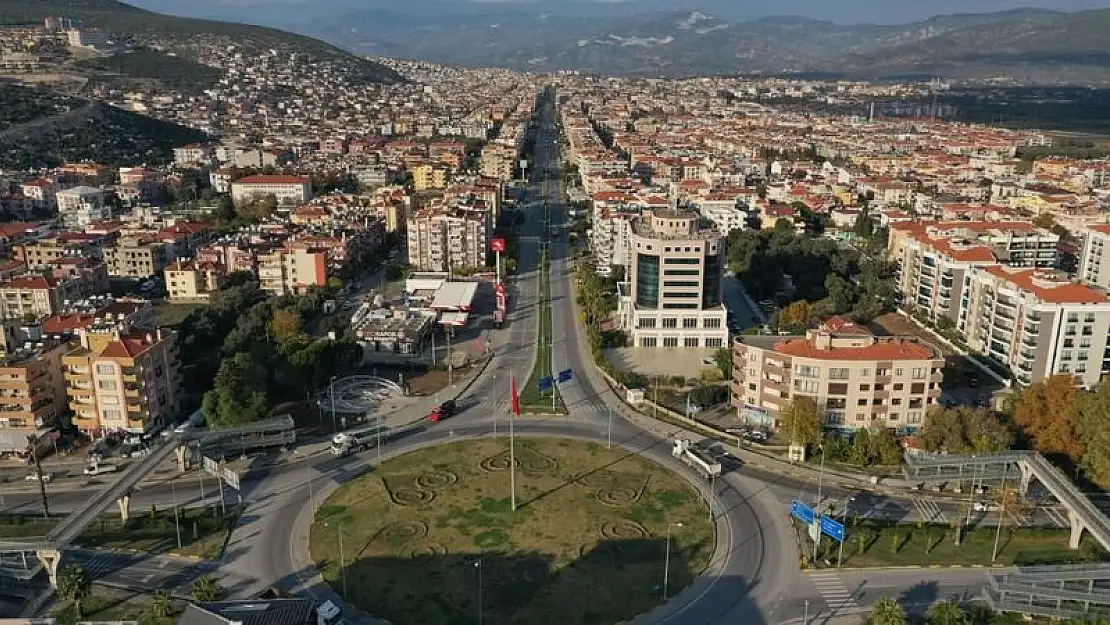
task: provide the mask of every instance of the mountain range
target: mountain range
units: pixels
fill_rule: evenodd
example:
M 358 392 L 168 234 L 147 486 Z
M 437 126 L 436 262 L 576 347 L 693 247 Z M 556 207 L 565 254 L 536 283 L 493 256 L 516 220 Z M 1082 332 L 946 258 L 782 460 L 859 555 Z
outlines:
M 730 0 L 682 0 L 688 9 L 676 12 L 676 0 L 525 2 L 414 0 L 401 4 L 388 0 L 331 0 L 327 10 L 299 0 L 202 0 L 184 5 L 175 0 L 131 0 L 149 6 L 267 24 L 320 38 L 360 54 L 414 58 L 476 66 L 502 66 L 533 71 L 572 70 L 610 74 L 654 76 L 755 73 L 808 73 L 871 79 L 935 76 L 950 79 L 998 79 L 1037 84 L 1110 85 L 1110 13 L 1110 9 L 1064 12 L 1032 8 L 983 13 L 952 14 L 899 24 L 849 24 L 795 16 L 767 16 L 746 20 L 743 16 L 769 12 L 775 2 L 738 3 Z M 876 2 L 858 0 L 847 3 L 877 10 Z

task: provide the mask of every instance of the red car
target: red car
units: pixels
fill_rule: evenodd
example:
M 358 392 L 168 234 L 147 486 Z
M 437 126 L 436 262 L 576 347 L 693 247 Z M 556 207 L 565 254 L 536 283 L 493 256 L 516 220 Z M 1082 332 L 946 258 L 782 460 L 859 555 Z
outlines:
M 454 400 L 448 400 L 433 410 L 428 417 L 432 422 L 438 422 L 455 414 L 456 410 L 456 405 Z

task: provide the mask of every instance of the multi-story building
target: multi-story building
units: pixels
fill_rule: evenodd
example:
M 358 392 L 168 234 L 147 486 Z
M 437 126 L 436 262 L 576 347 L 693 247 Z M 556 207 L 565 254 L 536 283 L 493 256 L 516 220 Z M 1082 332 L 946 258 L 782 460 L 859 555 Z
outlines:
M 1080 255 L 1078 277 L 1090 284 L 1110 291 L 1110 225 L 1100 225 L 1090 225 L 1085 229 L 1082 249 Z
M 231 194 L 233 202 L 238 205 L 273 195 L 279 205 L 294 205 L 308 201 L 312 196 L 310 179 L 306 177 L 279 175 L 256 175 L 243 178 L 231 183 Z
M 171 245 L 154 239 L 141 237 L 125 237 L 119 239 L 115 245 L 105 249 L 104 254 L 110 276 L 140 279 L 145 279 L 161 274 L 170 261 L 170 249 Z
M 434 165 L 426 163 L 414 166 L 411 170 L 411 174 L 413 179 L 413 188 L 417 191 L 445 188 L 447 183 L 447 168 L 442 166 Z
M 27 316 L 38 318 L 53 314 L 61 310 L 67 300 L 75 301 L 88 294 L 83 291 L 84 283 L 80 278 L 57 278 L 52 276 L 29 274 L 0 283 L 0 318 L 19 318 Z
M 47 341 L 30 344 L 24 348 L 7 352 L 0 359 L 0 451 L 9 452 L 21 451 L 27 448 L 27 436 L 57 425 L 58 419 L 66 413 L 66 383 L 63 375 L 62 358 L 69 346 L 62 342 Z
M 988 356 L 1010 367 L 1021 384 L 1028 384 L 1056 374 L 1074 374 L 1077 384 L 1094 388 L 1103 374 L 1110 372 L 1110 354 L 1106 352 L 1110 330 L 1110 299 L 1101 291 L 1072 281 L 1062 274 L 1053 271 L 989 266 L 974 270 L 966 279 L 966 292 L 959 301 L 957 328 L 965 338 L 971 350 Z
M 801 336 L 744 335 L 735 338 L 733 344 L 732 402 L 741 418 L 749 421 L 766 422 L 776 419 L 795 397 L 808 396 L 814 400 L 823 413 L 825 427 L 836 429 L 883 427 L 914 429 L 920 427 L 927 410 L 936 404 L 940 396 L 944 356 L 933 346 L 914 337 L 878 337 L 863 327 L 834 316 L 820 327 Z
M 57 208 L 65 226 L 70 228 L 79 229 L 83 228 L 94 222 L 112 218 L 111 208 L 106 203 L 106 192 L 99 188 L 87 186 L 78 186 L 56 192 Z
M 13 247 L 14 257 L 32 269 L 54 266 L 60 259 L 68 257 L 80 257 L 99 258 L 102 253 L 102 247 L 110 242 L 111 238 L 105 236 L 82 233 L 68 232 L 60 232 L 34 241 L 18 244 Z
M 170 422 L 179 407 L 181 376 L 177 355 L 176 334 L 165 330 L 136 330 L 125 324 L 102 323 L 77 330 L 78 346 L 63 356 L 67 393 L 75 427 L 86 433 L 95 435 L 113 431 L 143 432 L 158 428 Z
M 170 300 L 206 301 L 219 290 L 224 274 L 222 266 L 214 263 L 189 261 L 178 261 L 167 266 L 164 272 L 166 290 Z
M 23 197 L 24 209 L 28 211 L 51 212 L 57 209 L 57 185 L 52 180 L 44 179 L 38 179 L 22 183 L 21 188 L 21 193 Z
M 237 243 L 225 242 L 219 242 L 197 249 L 196 261 L 212 263 L 222 266 L 224 271 L 229 274 L 242 271 L 253 274 L 257 272 L 257 256 L 254 251 L 240 247 Z
M 303 294 L 312 286 L 321 287 L 327 284 L 327 249 L 295 246 L 275 250 L 270 253 L 258 255 L 258 275 L 261 289 L 275 295 L 294 294 Z
M 634 346 L 646 348 L 718 348 L 727 344 L 726 310 L 722 303 L 722 287 L 727 255 L 727 240 L 694 213 L 668 209 L 647 212 L 632 222 L 629 294 L 620 296 L 618 314 L 624 329 L 631 333 Z
M 488 215 L 475 211 L 460 209 L 429 208 L 419 211 L 409 220 L 407 228 L 409 264 L 420 271 L 449 271 L 455 269 L 471 269 L 485 267 L 487 263 L 489 227 Z

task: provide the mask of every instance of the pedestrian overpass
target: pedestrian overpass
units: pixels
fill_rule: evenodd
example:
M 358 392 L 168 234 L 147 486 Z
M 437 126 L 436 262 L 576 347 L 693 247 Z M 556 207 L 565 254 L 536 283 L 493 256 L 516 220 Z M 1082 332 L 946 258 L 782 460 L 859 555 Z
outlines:
M 983 600 L 993 610 L 1000 612 L 1011 612 L 1055 619 L 1072 619 L 1088 622 L 1110 618 L 1110 563 L 1067 566 L 1037 566 L 988 572 L 987 585 L 983 592 Z
M 1020 492 L 1025 495 L 1034 479 L 1065 507 L 1071 529 L 1069 545 L 1072 549 L 1078 549 L 1083 532 L 1088 531 L 1106 550 L 1110 551 L 1110 520 L 1063 473 L 1040 454 L 1034 451 L 1006 451 L 971 455 L 906 453 L 903 470 L 907 479 L 936 484 L 954 482 L 959 484 L 1013 479 Z
M 225 450 L 229 448 L 244 451 L 251 447 L 262 447 L 292 444 L 295 440 L 295 425 L 291 416 L 280 417 L 238 427 L 218 430 L 189 430 L 174 433 L 144 456 L 120 472 L 116 481 L 100 490 L 61 520 L 44 538 L 34 541 L 0 540 L 0 563 L 4 554 L 33 552 L 47 572 L 52 586 L 56 586 L 59 567 L 63 552 L 94 520 L 114 503 L 119 506 L 120 514 L 123 519 L 129 518 L 131 494 L 134 488 L 161 464 L 175 456 L 180 471 L 188 470 L 195 451 L 210 448 Z

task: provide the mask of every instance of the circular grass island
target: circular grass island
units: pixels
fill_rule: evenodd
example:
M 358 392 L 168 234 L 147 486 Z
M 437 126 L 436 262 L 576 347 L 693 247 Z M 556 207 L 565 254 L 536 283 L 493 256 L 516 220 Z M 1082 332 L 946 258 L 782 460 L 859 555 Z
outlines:
M 484 621 L 496 624 L 613 623 L 628 620 L 662 602 L 668 526 L 670 537 L 667 595 L 673 597 L 706 569 L 715 549 L 715 533 L 704 498 L 683 478 L 657 464 L 621 449 L 573 440 L 516 437 L 517 511 L 511 510 L 508 439 L 504 438 L 459 442 L 408 453 L 383 463 L 379 469 L 341 486 L 321 507 L 311 528 L 310 549 L 319 572 L 350 603 L 375 616 L 400 625 L 478 623 L 479 603 Z

